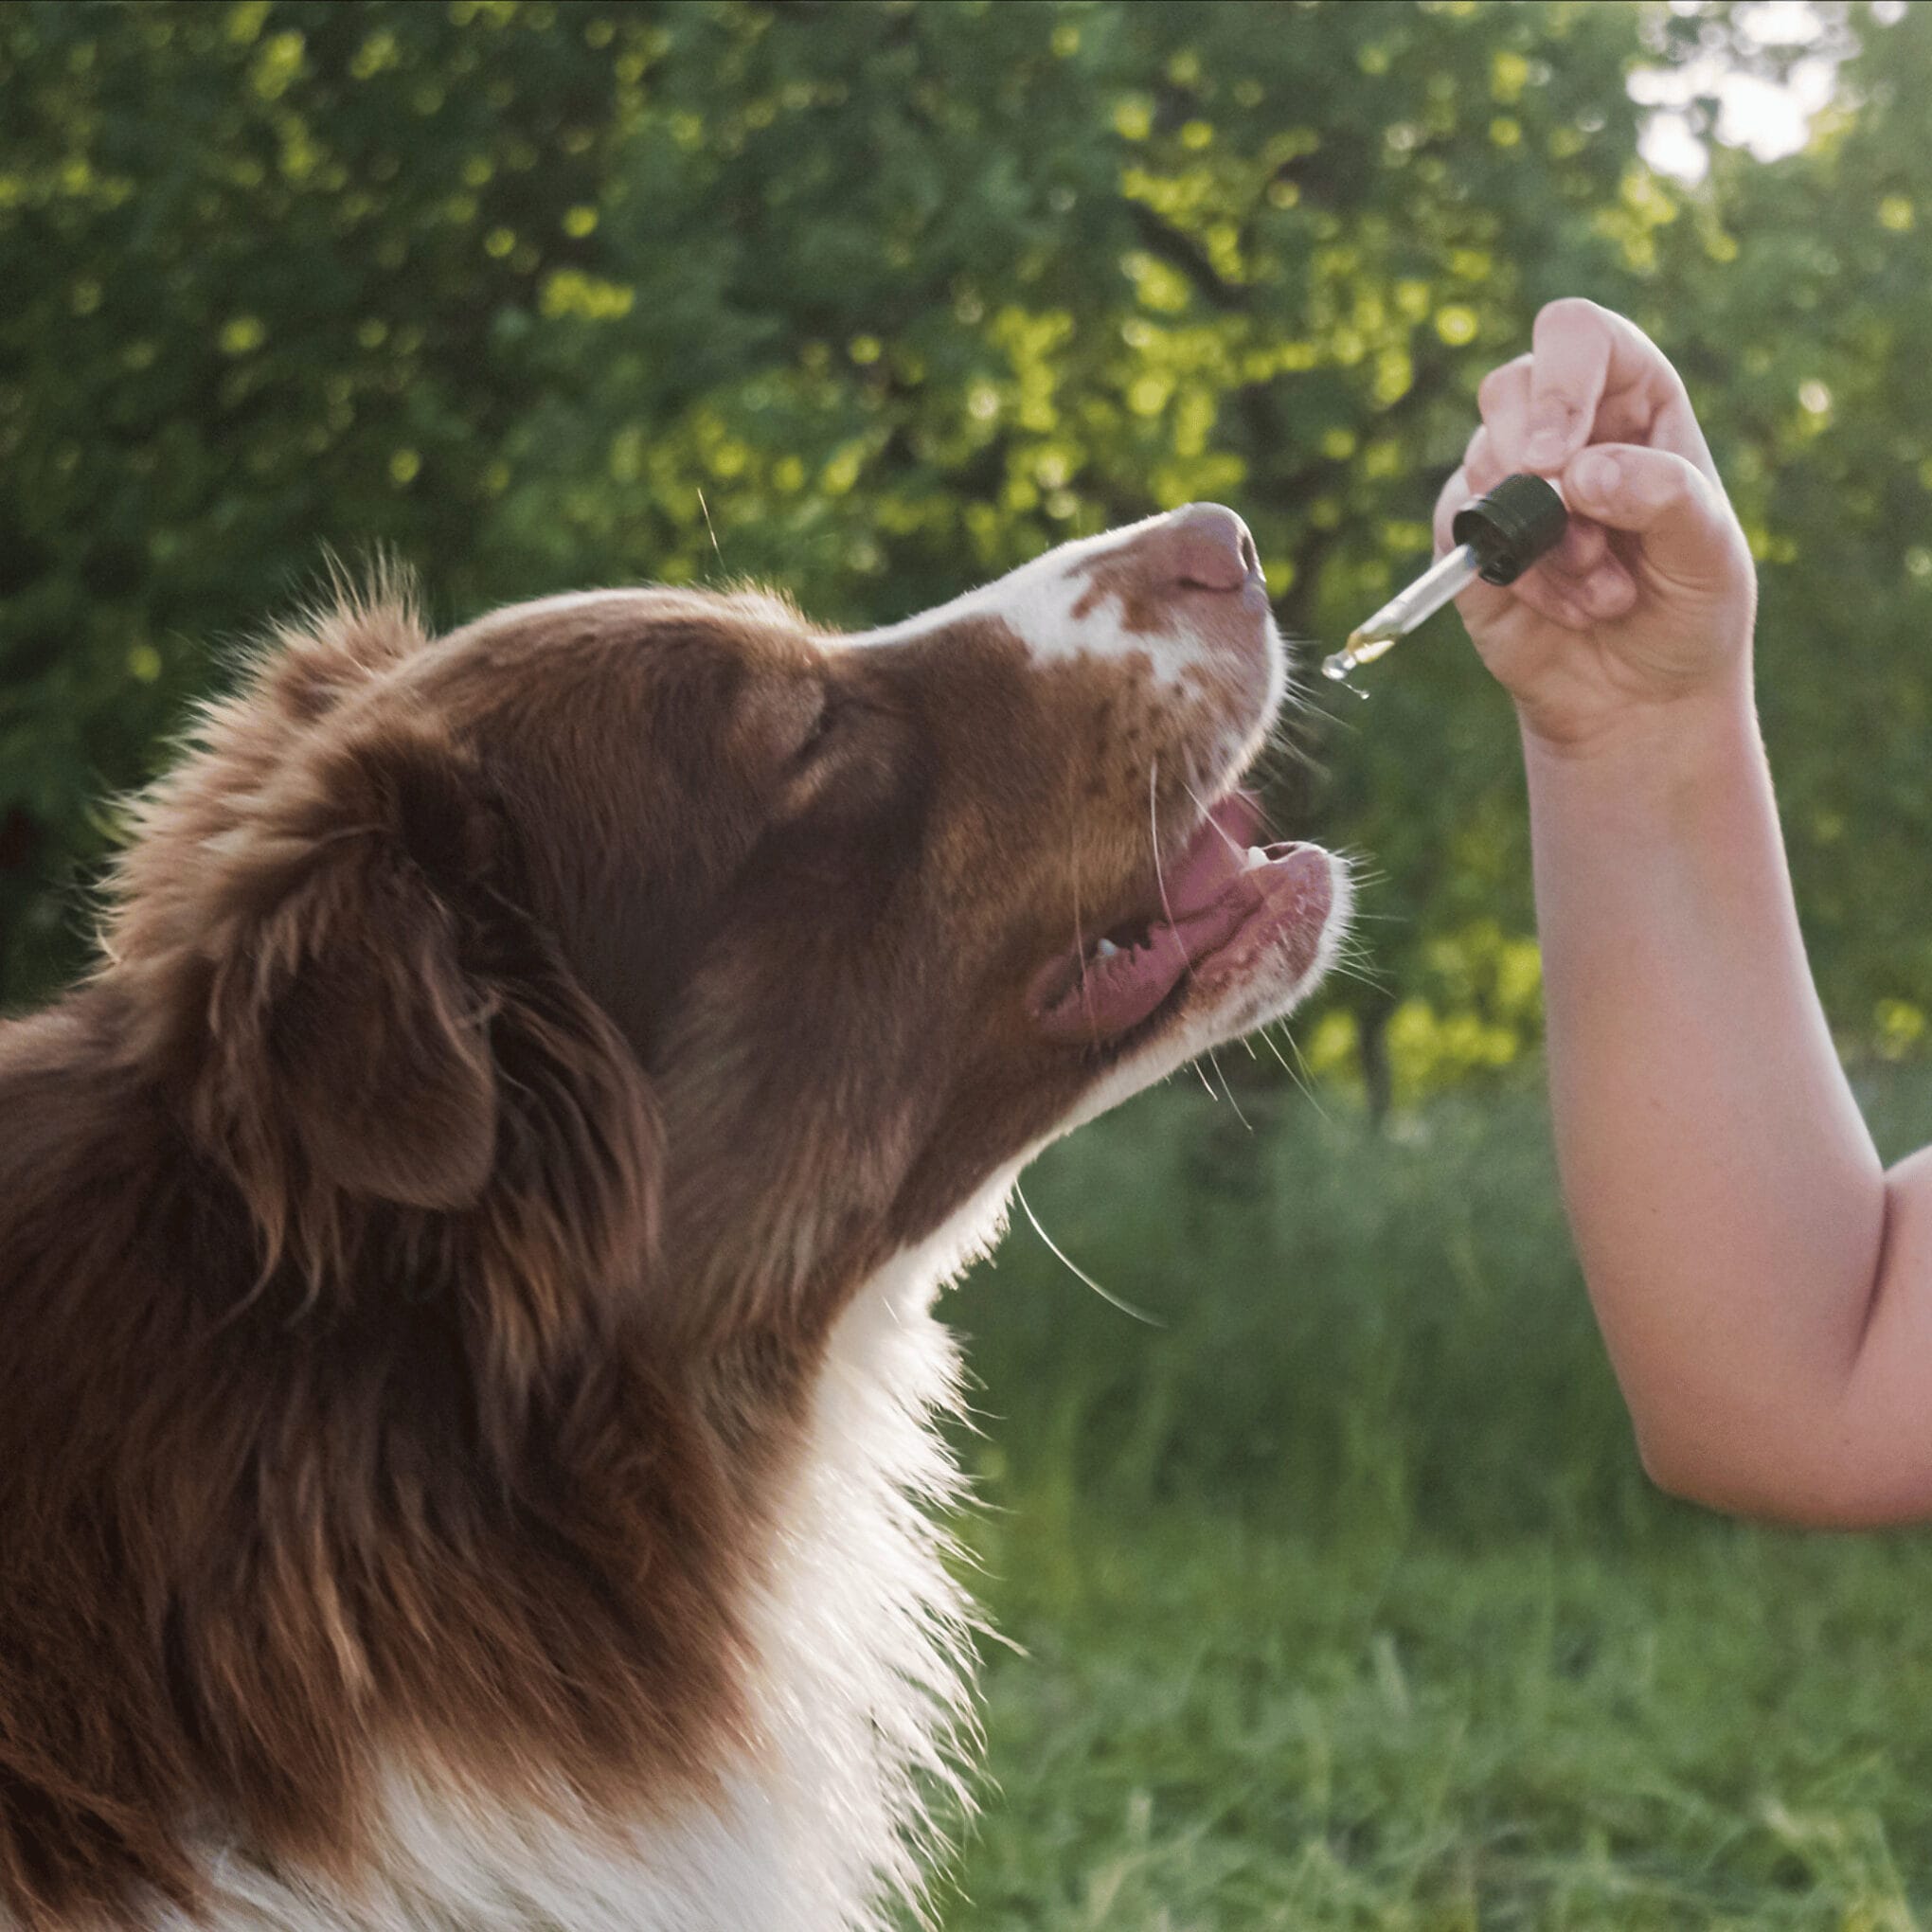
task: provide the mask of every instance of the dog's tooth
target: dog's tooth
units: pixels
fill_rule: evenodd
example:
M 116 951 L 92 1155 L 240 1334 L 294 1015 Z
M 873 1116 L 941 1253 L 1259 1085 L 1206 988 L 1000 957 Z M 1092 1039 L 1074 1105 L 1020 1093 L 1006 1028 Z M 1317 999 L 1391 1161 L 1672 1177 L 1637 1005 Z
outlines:
M 1270 864 L 1266 850 L 1257 847 L 1250 847 L 1246 849 L 1243 870 L 1249 870 Z
M 1104 958 L 1116 956 L 1119 950 L 1116 944 L 1103 937 L 1095 947 L 1095 957 Z

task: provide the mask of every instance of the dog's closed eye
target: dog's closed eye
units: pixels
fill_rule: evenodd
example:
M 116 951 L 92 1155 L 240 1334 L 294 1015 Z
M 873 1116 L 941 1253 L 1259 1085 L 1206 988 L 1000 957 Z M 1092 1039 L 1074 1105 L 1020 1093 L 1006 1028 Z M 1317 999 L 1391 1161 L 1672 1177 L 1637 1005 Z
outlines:
M 819 707 L 791 755 L 790 765 L 794 773 L 805 770 L 826 750 L 834 738 L 842 707 L 835 694 L 828 689 L 822 691 Z

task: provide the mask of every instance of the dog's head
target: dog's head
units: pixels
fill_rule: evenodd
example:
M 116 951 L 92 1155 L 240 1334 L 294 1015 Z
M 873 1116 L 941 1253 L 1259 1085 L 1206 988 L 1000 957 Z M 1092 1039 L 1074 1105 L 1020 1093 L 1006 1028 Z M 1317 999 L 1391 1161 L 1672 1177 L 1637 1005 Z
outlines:
M 471 1229 L 518 1283 L 512 1349 L 541 1354 L 601 1321 L 638 1318 L 691 1347 L 767 1323 L 818 1326 L 851 1281 L 931 1231 L 1043 1141 L 1221 1040 L 1286 1011 L 1320 975 L 1342 921 L 1347 886 L 1337 864 L 1311 846 L 1258 848 L 1255 813 L 1235 787 L 1282 696 L 1282 658 L 1246 529 L 1225 510 L 1198 505 L 1051 552 L 984 589 L 889 630 L 834 636 L 771 597 L 652 589 L 570 595 L 508 609 L 433 640 L 394 599 L 353 602 L 282 635 L 243 694 L 210 712 L 204 747 L 152 798 L 120 878 L 106 975 L 134 989 L 145 1052 L 169 1066 L 195 1136 L 238 1180 L 277 1262 L 324 1295 L 373 1225 L 405 1243 L 429 1224 Z

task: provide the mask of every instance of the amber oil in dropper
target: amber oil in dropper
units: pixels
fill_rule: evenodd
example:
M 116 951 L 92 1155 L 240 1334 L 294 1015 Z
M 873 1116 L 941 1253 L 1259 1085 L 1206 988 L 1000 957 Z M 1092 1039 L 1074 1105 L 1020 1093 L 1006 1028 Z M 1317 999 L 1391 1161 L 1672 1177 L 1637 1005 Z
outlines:
M 1451 528 L 1457 546 L 1351 633 L 1343 650 L 1323 660 L 1322 671 L 1338 682 L 1358 667 L 1374 661 L 1478 579 L 1502 585 L 1510 583 L 1562 539 L 1568 517 L 1556 489 L 1541 476 L 1518 473 L 1458 512 Z

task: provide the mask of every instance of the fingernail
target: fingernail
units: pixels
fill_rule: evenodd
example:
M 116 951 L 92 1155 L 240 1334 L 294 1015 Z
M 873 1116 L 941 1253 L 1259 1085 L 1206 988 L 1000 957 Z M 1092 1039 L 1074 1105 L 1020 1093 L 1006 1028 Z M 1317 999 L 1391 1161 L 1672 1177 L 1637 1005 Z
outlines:
M 1571 465 L 1568 474 L 1575 488 L 1583 494 L 1600 500 L 1614 493 L 1619 479 L 1619 466 L 1616 457 L 1602 451 L 1586 451 Z
M 1542 428 L 1533 432 L 1527 440 L 1525 451 L 1527 460 L 1534 467 L 1553 467 L 1562 461 L 1567 438 L 1558 428 Z

